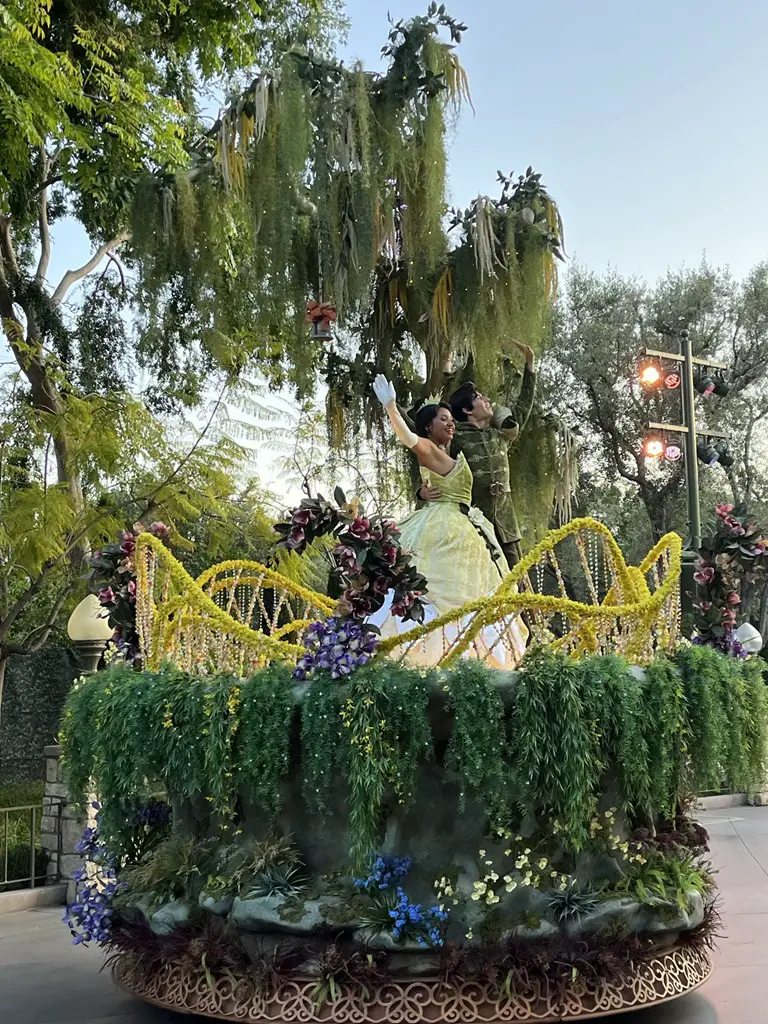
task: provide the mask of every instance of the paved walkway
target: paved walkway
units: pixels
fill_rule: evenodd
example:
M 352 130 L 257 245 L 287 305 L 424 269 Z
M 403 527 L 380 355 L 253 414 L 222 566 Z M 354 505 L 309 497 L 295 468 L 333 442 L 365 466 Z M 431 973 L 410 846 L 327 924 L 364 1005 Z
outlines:
M 768 808 L 739 808 L 702 815 L 701 819 L 711 831 L 714 862 L 723 897 L 724 934 L 713 978 L 701 991 L 665 1007 L 613 1018 L 617 1024 L 760 1024 L 768 1019 L 765 977 L 768 958 Z M 60 908 L 0 916 L 0 1019 L 6 1024 L 177 1024 L 193 1019 L 147 1007 L 116 990 L 107 972 L 99 973 L 100 961 L 98 950 L 72 947 L 60 919 Z

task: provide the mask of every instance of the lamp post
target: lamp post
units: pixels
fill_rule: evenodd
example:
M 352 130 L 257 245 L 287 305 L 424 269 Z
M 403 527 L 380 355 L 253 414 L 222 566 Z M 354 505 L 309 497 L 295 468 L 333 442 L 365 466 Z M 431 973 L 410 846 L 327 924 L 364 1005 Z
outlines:
M 113 629 L 109 626 L 107 614 L 94 594 L 88 594 L 76 607 L 69 618 L 67 630 L 69 637 L 76 649 L 81 668 L 85 675 L 93 674 L 97 669 L 108 642 L 113 634 Z
M 727 364 L 712 360 L 693 357 L 690 335 L 686 329 L 678 332 L 681 352 L 672 353 L 645 348 L 642 355 L 678 364 L 681 368 L 680 377 L 683 425 L 675 425 L 650 422 L 649 428 L 666 432 L 684 434 L 685 468 L 689 537 L 682 555 L 681 603 L 684 614 L 692 610 L 692 597 L 696 588 L 694 577 L 695 567 L 701 545 L 701 523 L 697 442 L 699 435 L 708 438 L 726 438 L 725 434 L 710 430 L 697 431 L 695 409 L 695 391 L 694 366 L 721 371 L 728 369 Z M 656 380 L 647 383 L 656 384 Z M 716 389 L 715 381 L 712 390 Z

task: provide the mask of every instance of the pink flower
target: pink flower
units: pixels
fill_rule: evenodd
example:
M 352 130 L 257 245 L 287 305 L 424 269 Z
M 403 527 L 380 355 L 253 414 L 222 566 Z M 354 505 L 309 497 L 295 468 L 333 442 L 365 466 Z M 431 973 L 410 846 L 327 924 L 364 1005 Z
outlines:
M 305 531 L 300 527 L 295 527 L 290 532 L 287 539 L 287 546 L 292 549 L 295 549 L 301 546 L 305 540 Z
M 403 616 L 408 610 L 412 608 L 418 595 L 417 592 L 408 592 L 401 597 L 399 601 L 393 604 L 392 611 L 395 616 Z
M 715 511 L 716 515 L 724 519 L 729 513 L 733 511 L 734 506 L 731 504 L 721 504 L 715 506 Z
M 382 595 L 386 594 L 390 588 L 390 582 L 385 576 L 380 576 L 374 580 L 372 589 L 376 593 Z
M 354 549 L 346 545 L 340 545 L 335 549 L 335 554 L 338 561 L 348 574 L 353 575 L 358 575 L 361 570 L 357 563 L 357 554 Z
M 694 574 L 694 580 L 703 585 L 709 585 L 714 580 L 715 574 L 715 570 L 711 567 L 707 567 Z
M 741 604 L 741 599 L 739 595 L 735 592 L 730 592 L 727 596 L 726 601 L 728 605 L 735 606 Z
M 127 586 L 128 601 L 132 604 L 136 602 L 136 597 L 137 587 L 135 581 L 131 580 Z
M 357 517 L 352 523 L 349 528 L 350 533 L 359 540 L 371 540 L 370 526 L 371 528 L 370 520 L 362 517 Z
M 99 600 L 102 605 L 106 605 L 115 601 L 115 595 L 110 585 L 100 591 L 98 595 Z
M 384 557 L 390 564 L 394 564 L 397 560 L 398 550 L 394 545 L 385 544 L 382 548 L 382 552 Z
M 136 546 L 134 536 L 131 532 L 126 531 L 122 536 L 120 551 L 126 555 L 133 555 Z
M 342 599 L 342 604 L 349 608 L 353 614 L 359 617 L 363 617 L 372 611 L 373 604 L 370 598 L 365 595 L 364 591 L 348 588 L 344 593 Z
M 116 570 L 118 574 L 127 574 L 133 572 L 134 568 L 133 560 L 129 557 L 125 557 L 118 565 Z
M 292 522 L 295 524 L 303 526 L 308 524 L 312 519 L 312 513 L 307 509 L 300 509 L 293 513 Z
M 160 540 L 166 540 L 170 537 L 171 531 L 169 527 L 161 521 L 151 523 L 150 532 Z

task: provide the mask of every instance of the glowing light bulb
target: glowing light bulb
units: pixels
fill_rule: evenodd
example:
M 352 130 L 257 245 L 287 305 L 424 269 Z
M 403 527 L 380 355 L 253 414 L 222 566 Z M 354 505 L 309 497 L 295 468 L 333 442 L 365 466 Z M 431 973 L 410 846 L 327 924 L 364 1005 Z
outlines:
M 651 387 L 656 385 L 661 380 L 661 372 L 658 366 L 654 364 L 647 364 L 641 369 L 640 376 L 640 380 L 643 385 Z
M 662 440 L 655 438 L 647 439 L 644 446 L 645 455 L 649 457 L 656 458 L 661 457 L 664 452 L 665 448 L 664 442 Z

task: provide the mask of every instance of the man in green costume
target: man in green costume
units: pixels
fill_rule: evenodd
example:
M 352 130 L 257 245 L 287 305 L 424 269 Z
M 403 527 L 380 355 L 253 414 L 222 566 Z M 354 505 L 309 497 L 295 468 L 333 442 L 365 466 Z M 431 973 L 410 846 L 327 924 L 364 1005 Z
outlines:
M 472 501 L 494 526 L 498 541 L 511 568 L 521 559 L 521 535 L 511 490 L 508 452 L 510 443 L 516 438 L 530 416 L 534 401 L 536 378 L 533 349 L 519 342 L 514 342 L 526 358 L 521 388 L 514 408 L 498 406 L 494 409 L 489 399 L 482 395 L 472 382 L 464 383 L 448 400 L 456 423 L 456 432 L 451 448 L 451 454 L 456 457 L 463 452 L 473 474 Z M 423 485 L 418 493 L 423 500 L 433 500 L 439 496 L 439 490 Z

